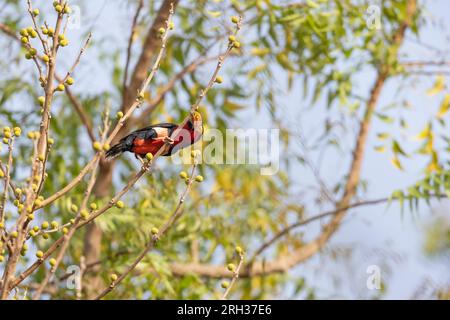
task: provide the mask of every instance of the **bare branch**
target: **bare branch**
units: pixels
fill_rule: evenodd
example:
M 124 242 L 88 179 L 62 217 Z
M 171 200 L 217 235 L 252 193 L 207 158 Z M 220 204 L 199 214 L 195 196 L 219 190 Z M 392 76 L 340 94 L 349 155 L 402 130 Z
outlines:
M 31 0 L 27 0 L 28 10 L 30 16 L 32 20 L 34 28 L 36 32 L 41 43 L 45 53 L 48 54 L 50 51 L 48 47 L 47 41 L 43 38 L 43 36 L 40 31 L 36 22 L 35 15 L 33 14 L 33 10 L 31 2 Z
M 13 181 L 10 178 L 9 185 L 11 190 L 13 191 L 17 188 L 16 187 Z M 3 164 L 1 160 L 0 161 L 0 170 L 4 173 L 5 173 L 7 169 L 5 168 L 7 167 L 3 167 Z
M 39 206 L 35 206 L 34 211 L 38 210 L 50 204 L 60 198 L 71 190 L 80 183 L 87 173 L 89 172 L 96 162 L 100 157 L 100 152 L 98 152 L 94 157 L 80 172 L 74 179 L 63 188 L 51 196 L 45 199 Z
M 61 83 L 59 84 L 64 84 L 74 71 L 81 59 L 81 57 L 89 44 L 90 41 L 92 36 L 92 32 L 91 34 L 90 32 L 84 44 L 80 50 L 80 51 L 72 66 L 69 70 L 66 75 L 63 79 L 59 81 Z
M 5 171 L 1 170 L 4 172 L 5 176 L 4 188 L 3 193 L 2 199 L 0 199 L 0 223 L 4 224 L 4 212 L 6 203 L 8 196 L 8 192 L 11 181 L 11 169 L 13 161 L 13 155 L 14 137 L 11 137 L 8 142 L 8 160 Z M 4 228 L 1 228 L 2 233 L 4 232 Z
M 440 75 L 450 76 L 450 71 L 436 70 L 419 70 L 415 71 L 407 71 L 409 75 L 425 76 L 429 76 L 434 77 Z
M 1 31 L 10 37 L 15 38 L 13 39 L 19 40 L 14 31 L 6 25 L 2 23 L 0 23 L 0 31 Z
M 400 62 L 400 64 L 406 67 L 417 67 L 422 68 L 420 67 L 435 66 L 450 66 L 450 61 L 443 60 L 437 61 L 439 60 L 433 61 L 434 60 L 431 60 L 427 61 L 408 61 Z

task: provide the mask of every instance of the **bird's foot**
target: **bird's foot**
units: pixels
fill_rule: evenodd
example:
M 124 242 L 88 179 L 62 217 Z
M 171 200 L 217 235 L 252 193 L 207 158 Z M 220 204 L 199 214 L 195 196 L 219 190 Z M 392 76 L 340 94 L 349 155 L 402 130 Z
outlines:
M 174 140 L 173 139 L 169 137 L 165 137 L 164 140 L 165 143 L 171 145 L 175 144 L 174 143 Z
M 136 158 L 140 161 L 143 166 L 145 165 L 145 161 L 144 160 L 140 155 L 136 155 Z

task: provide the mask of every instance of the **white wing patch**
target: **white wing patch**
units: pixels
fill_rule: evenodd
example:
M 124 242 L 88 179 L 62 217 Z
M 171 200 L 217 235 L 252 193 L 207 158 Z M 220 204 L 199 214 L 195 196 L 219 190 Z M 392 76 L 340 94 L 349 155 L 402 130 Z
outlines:
M 157 134 L 157 138 L 163 138 L 168 136 L 169 132 L 167 128 L 158 127 L 154 127 L 156 128 L 153 128 Z

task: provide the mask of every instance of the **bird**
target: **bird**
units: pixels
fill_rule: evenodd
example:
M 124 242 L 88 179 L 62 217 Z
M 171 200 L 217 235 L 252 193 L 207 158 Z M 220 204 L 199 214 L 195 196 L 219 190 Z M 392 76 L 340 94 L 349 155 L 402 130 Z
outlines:
M 135 157 L 142 162 L 144 157 L 150 152 L 153 156 L 163 147 L 166 146 L 160 156 L 171 156 L 180 150 L 193 144 L 200 139 L 204 131 L 202 117 L 199 112 L 195 111 L 190 114 L 187 122 L 179 130 L 173 138 L 172 135 L 177 129 L 179 125 L 172 123 L 161 123 L 152 125 L 132 132 L 123 138 L 116 144 L 111 147 L 105 154 L 106 159 L 112 159 L 119 156 L 125 152 L 129 152 L 134 153 Z

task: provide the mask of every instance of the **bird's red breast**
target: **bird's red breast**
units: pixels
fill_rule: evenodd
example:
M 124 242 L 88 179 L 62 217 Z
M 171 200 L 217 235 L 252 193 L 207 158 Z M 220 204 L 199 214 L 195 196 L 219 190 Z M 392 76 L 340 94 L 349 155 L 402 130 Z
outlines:
M 137 154 L 142 155 L 149 153 L 152 153 L 154 156 L 158 151 L 165 143 L 163 139 L 140 139 L 136 138 L 133 143 L 132 152 Z

